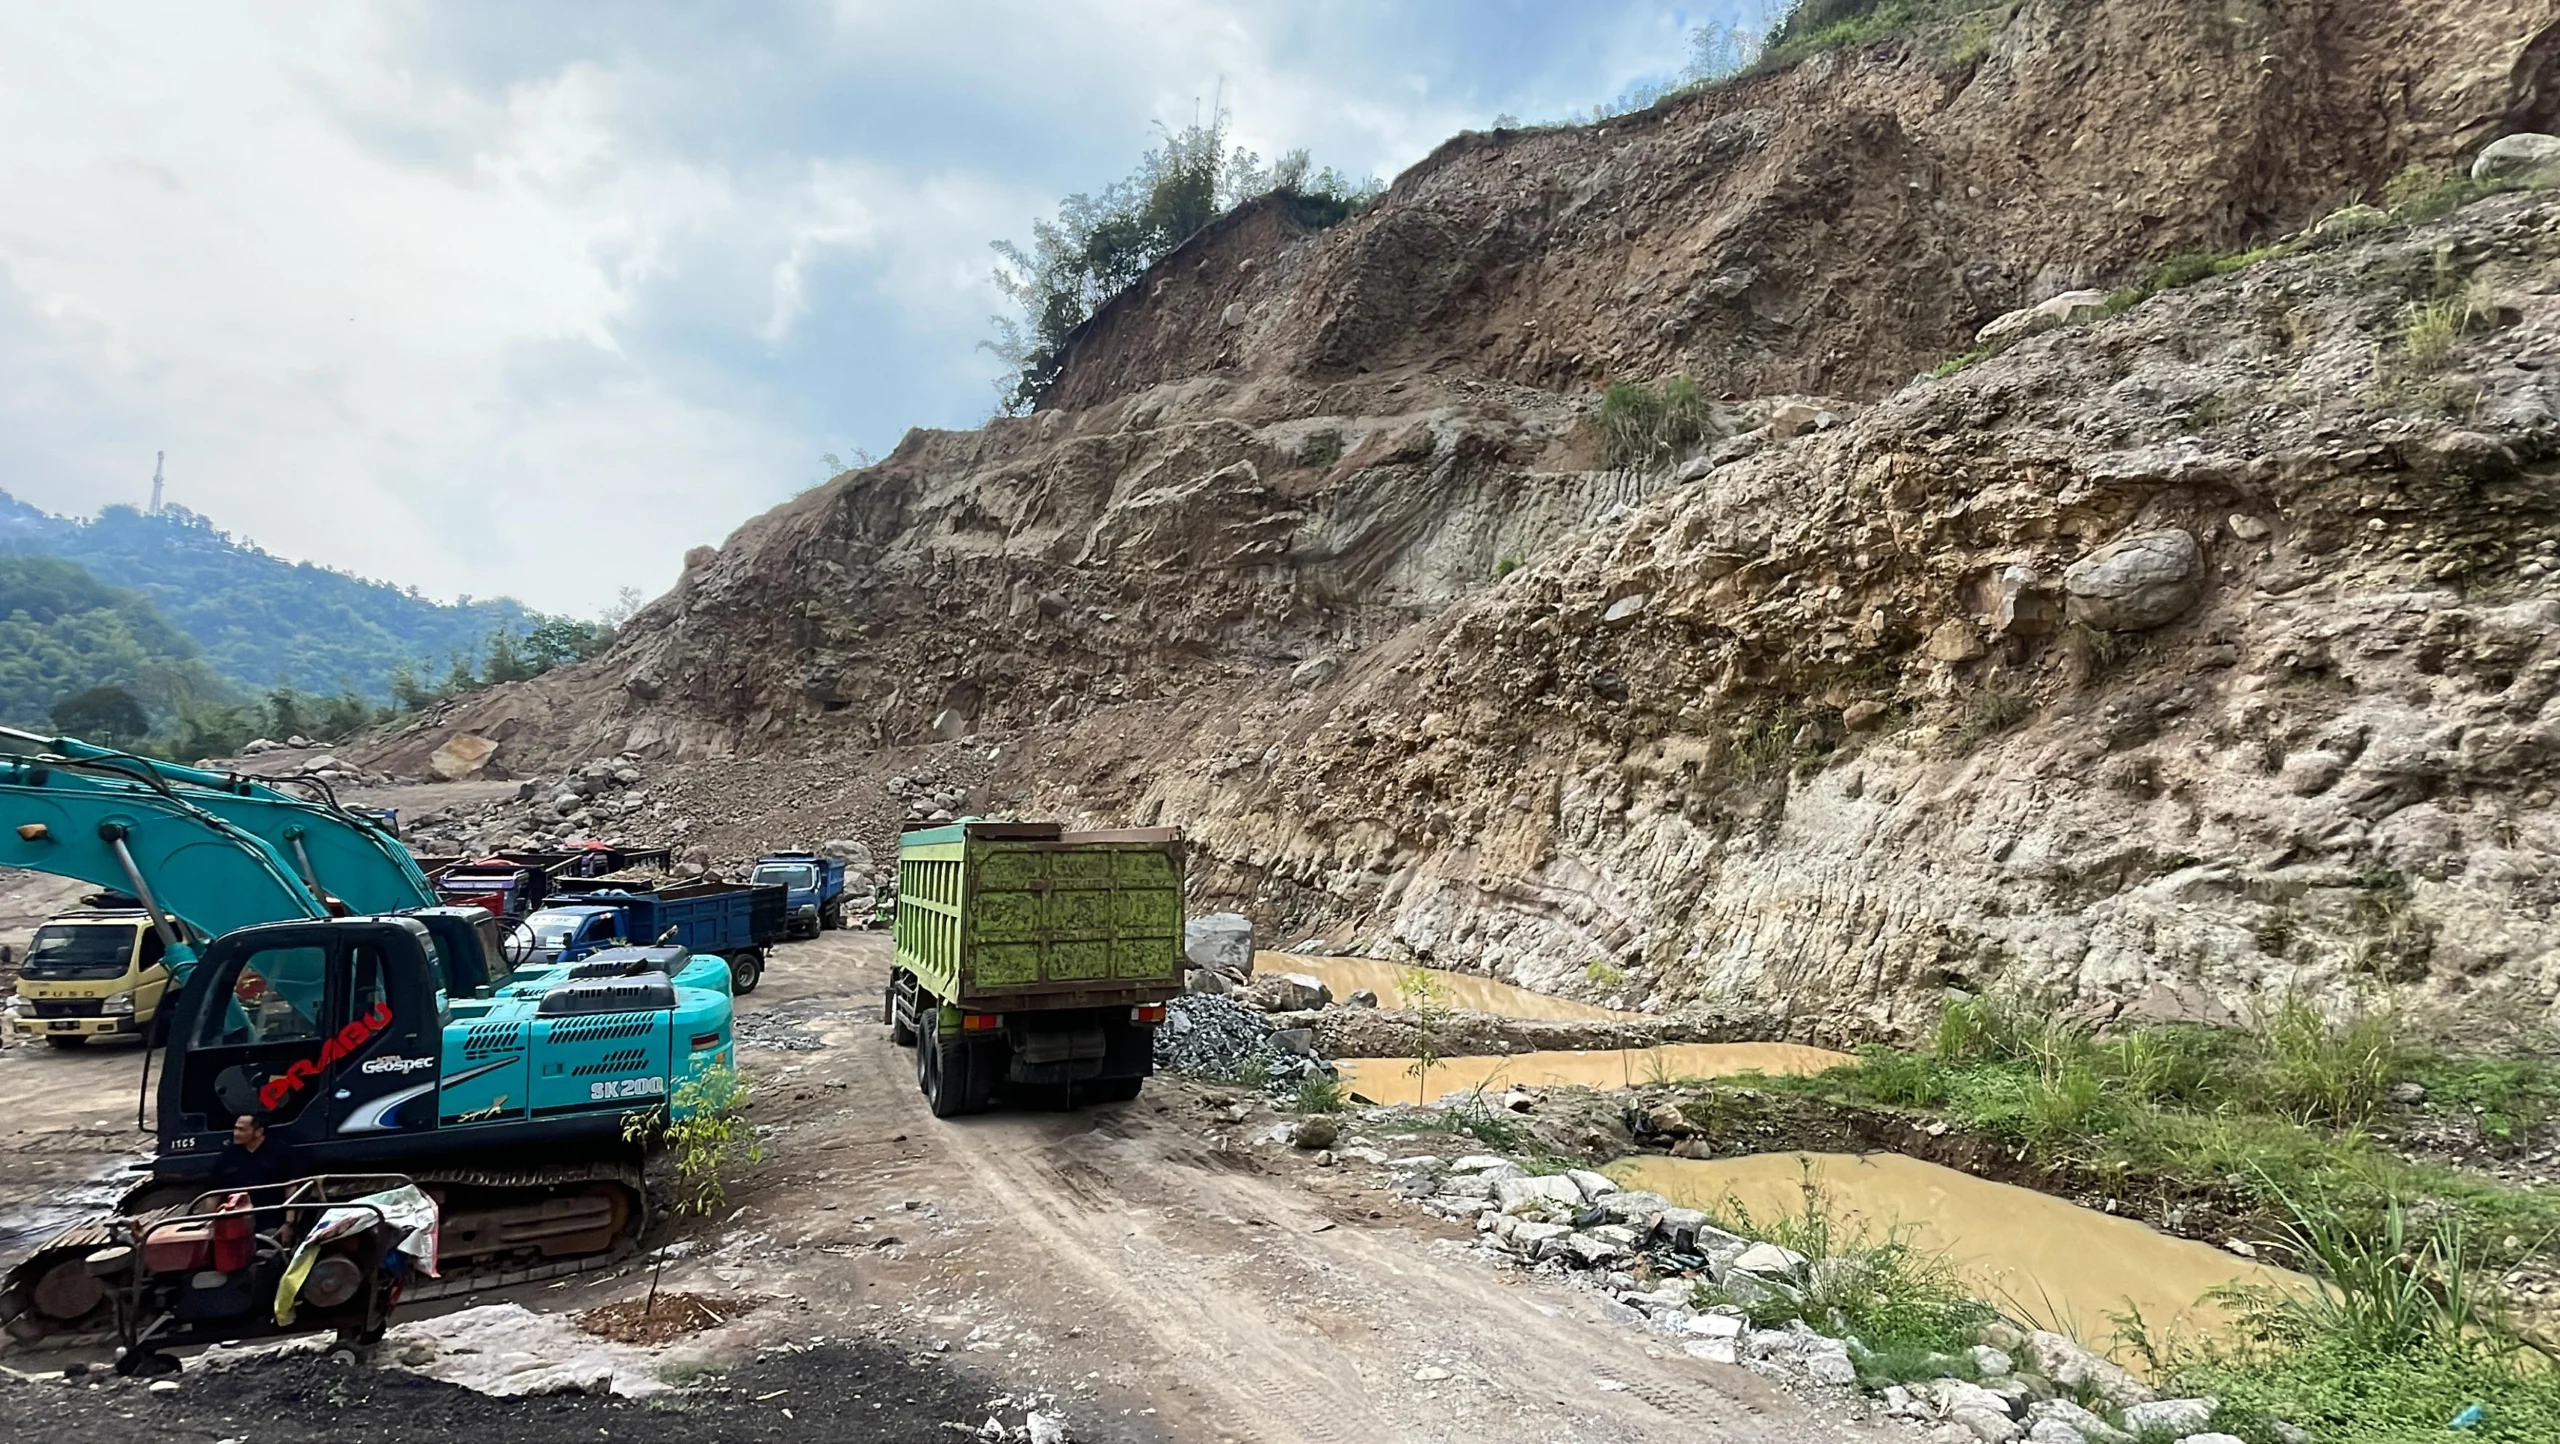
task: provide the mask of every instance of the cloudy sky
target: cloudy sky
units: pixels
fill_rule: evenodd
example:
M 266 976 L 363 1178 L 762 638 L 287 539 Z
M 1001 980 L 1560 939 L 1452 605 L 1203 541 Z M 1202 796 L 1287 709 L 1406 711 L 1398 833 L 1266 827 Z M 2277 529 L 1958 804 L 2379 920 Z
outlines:
M 653 595 L 674 580 L 681 555 L 821 477 L 821 453 L 885 452 L 909 426 L 972 426 L 990 411 L 998 363 L 976 348 L 998 308 L 987 243 L 1128 170 L 1159 121 L 1179 126 L 1223 92 L 1240 141 L 1266 155 L 1306 146 L 1319 164 L 1388 178 L 1458 129 L 1579 112 L 1685 60 L 1687 31 L 1760 1 L 1300 0 L 988 0 L 984 3 L 102 3 L 0 8 L 0 490 L 59 513 L 146 500 L 154 450 L 167 450 L 170 497 L 276 552 L 451 595 L 511 593 L 543 608 L 591 615 L 628 584 Z

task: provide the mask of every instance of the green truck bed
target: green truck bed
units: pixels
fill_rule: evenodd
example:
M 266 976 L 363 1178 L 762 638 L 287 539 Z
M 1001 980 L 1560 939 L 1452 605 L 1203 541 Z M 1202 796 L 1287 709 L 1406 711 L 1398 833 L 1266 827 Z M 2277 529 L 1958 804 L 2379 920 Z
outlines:
M 1179 831 L 1167 828 L 1070 832 L 1053 823 L 963 822 L 907 833 L 902 840 L 895 934 L 897 961 L 931 994 L 965 1009 L 1067 1008 L 1162 1001 L 1182 991 L 1184 855 Z

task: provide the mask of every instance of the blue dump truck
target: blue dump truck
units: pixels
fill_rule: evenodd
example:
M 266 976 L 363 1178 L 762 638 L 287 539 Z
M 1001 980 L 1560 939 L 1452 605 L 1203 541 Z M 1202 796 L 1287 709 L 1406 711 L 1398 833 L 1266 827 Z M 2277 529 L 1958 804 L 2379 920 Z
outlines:
M 522 966 L 537 967 L 576 961 L 602 949 L 629 944 L 670 943 L 700 955 L 717 955 L 729 961 L 733 992 L 750 994 L 759 983 L 769 947 L 785 934 L 788 901 L 782 886 L 701 881 L 653 885 L 601 879 L 562 879 L 556 884 L 545 905 L 523 919 L 531 934 L 531 955 Z
M 784 887 L 788 901 L 788 936 L 814 938 L 824 929 L 843 928 L 846 868 L 843 861 L 808 852 L 777 852 L 758 859 L 752 874 L 753 883 Z

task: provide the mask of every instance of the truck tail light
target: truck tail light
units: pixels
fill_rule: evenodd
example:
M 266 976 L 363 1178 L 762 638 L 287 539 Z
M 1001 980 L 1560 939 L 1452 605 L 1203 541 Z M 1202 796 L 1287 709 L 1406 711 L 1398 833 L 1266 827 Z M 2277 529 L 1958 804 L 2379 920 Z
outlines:
M 720 1034 L 714 1032 L 691 1035 L 690 1043 L 691 1051 L 701 1051 L 716 1047 L 720 1041 Z
M 1131 1011 L 1131 1022 L 1143 1024 L 1161 1024 L 1167 1016 L 1167 1006 L 1160 1003 L 1133 1007 Z
M 962 1030 L 966 1032 L 993 1031 L 1001 1028 L 1003 1015 L 990 1014 L 964 1014 L 961 1021 Z

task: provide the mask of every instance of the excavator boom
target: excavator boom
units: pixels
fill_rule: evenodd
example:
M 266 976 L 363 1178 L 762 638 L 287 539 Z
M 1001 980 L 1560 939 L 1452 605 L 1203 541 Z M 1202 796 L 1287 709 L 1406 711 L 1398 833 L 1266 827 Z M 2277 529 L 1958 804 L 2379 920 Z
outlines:
M 316 897 L 333 898 L 356 913 L 390 913 L 437 905 L 439 898 L 407 849 L 371 820 L 337 805 L 323 781 L 302 780 L 317 796 L 297 796 L 264 779 L 183 766 L 98 747 L 68 737 L 49 738 L 0 727 L 0 758 L 46 767 L 58 774 L 121 782 L 180 801 L 262 841 Z M 274 913 L 261 920 L 271 921 L 298 914 Z M 171 911 L 187 917 L 186 909 L 170 901 Z M 176 891 L 184 880 L 174 879 L 164 885 Z
M 331 911 L 269 843 L 182 795 L 131 780 L 53 765 L 40 758 L 0 757 L 0 864 L 67 877 L 140 897 L 150 906 L 209 935 L 282 919 L 329 917 Z

